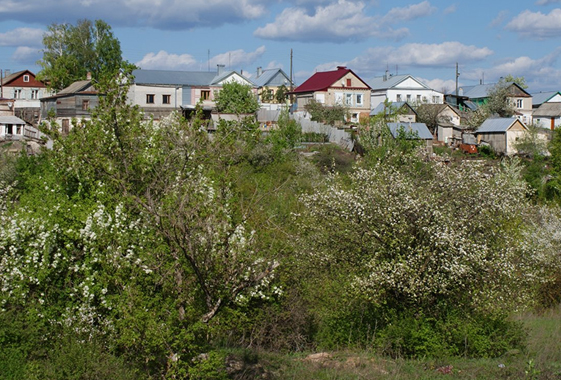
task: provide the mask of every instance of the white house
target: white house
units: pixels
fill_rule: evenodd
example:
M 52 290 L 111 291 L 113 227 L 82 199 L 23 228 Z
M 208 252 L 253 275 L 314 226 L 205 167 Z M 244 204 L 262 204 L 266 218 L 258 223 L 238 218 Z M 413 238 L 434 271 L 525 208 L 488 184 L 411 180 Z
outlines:
M 410 104 L 421 104 L 425 103 L 434 104 L 442 104 L 444 101 L 444 94 L 434 90 L 429 87 L 420 80 L 410 75 L 391 75 L 387 73 L 382 77 L 378 77 L 366 82 L 371 88 L 371 108 L 374 109 L 381 103 L 383 103 L 386 99 L 393 103 L 406 102 Z

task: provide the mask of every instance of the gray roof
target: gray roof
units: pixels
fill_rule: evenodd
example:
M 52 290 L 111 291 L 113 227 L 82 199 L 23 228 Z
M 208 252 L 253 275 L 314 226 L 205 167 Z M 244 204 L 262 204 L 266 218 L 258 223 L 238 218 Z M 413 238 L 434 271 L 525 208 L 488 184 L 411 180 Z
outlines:
M 548 101 L 556 95 L 561 95 L 560 91 L 552 91 L 548 92 L 544 92 L 534 93 L 532 95 L 532 102 L 534 106 L 543 104 L 544 103 Z
M 403 107 L 405 106 L 409 106 L 410 110 L 414 112 L 415 112 L 412 108 L 407 102 L 402 101 L 400 102 L 391 102 L 390 107 L 391 108 L 386 108 L 384 101 L 380 103 L 370 112 L 370 116 L 378 115 L 384 112 L 384 110 L 386 115 L 390 114 L 392 110 L 399 110 Z
M 234 71 L 215 72 L 201 71 L 178 71 L 156 70 L 147 70 L 139 69 L 133 71 L 134 83 L 138 84 L 159 85 L 184 86 L 208 86 L 217 84 L 231 75 L 237 73 Z M 242 77 L 250 83 L 252 83 L 248 78 Z
M 463 96 L 472 99 L 487 98 L 490 90 L 493 89 L 496 84 L 484 84 L 469 86 L 460 86 L 458 90 L 459 96 Z
M 77 81 L 73 83 L 67 87 L 57 93 L 56 95 L 60 95 L 73 94 L 87 90 L 87 89 L 93 92 L 97 92 L 93 86 L 92 85 L 91 80 L 83 80 L 81 81 Z
M 541 104 L 538 108 L 533 111 L 533 117 L 541 117 L 539 116 L 548 117 L 560 117 L 561 115 L 561 103 L 559 102 L 554 102 L 552 103 L 545 103 Z
M 156 70 L 145 70 L 139 69 L 133 71 L 134 83 L 139 84 L 164 85 L 182 85 L 203 86 L 207 86 L 213 83 L 215 77 L 217 77 L 217 72 L 189 71 L 178 71 Z
M 489 133 L 498 132 L 505 132 L 519 119 L 513 118 L 490 118 L 485 120 L 481 126 L 477 129 L 476 133 L 491 132 Z M 521 124 L 525 127 L 523 123 Z
M 397 137 L 399 129 L 403 129 L 406 132 L 416 133 L 420 139 L 432 140 L 433 136 L 428 129 L 425 123 L 419 123 L 417 122 L 413 123 L 399 122 L 394 123 L 387 123 L 388 127 L 394 138 Z
M 282 69 L 266 69 L 268 70 L 263 70 L 260 76 L 253 79 L 253 83 L 258 87 L 271 86 L 279 86 L 284 85 L 288 87 L 290 86 L 290 81 L 288 77 Z
M 407 74 L 408 75 L 392 75 L 374 78 L 366 83 L 371 87 L 372 90 L 380 90 L 392 88 L 407 79 L 410 78 L 418 82 L 427 89 L 431 89 L 415 77 L 412 76 Z
M 21 124 L 25 125 L 27 123 L 21 119 L 15 116 L 0 116 L 0 124 Z

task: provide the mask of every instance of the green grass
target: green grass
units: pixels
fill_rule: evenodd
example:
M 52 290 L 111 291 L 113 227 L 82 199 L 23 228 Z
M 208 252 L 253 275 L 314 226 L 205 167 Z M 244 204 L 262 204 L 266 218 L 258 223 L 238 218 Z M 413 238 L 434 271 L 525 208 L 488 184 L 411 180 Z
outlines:
M 316 360 L 309 360 L 308 353 L 296 354 L 258 353 L 259 363 L 270 370 L 270 379 L 297 380 L 348 380 L 371 379 L 406 380 L 451 379 L 489 380 L 512 379 L 545 380 L 561 379 L 561 306 L 542 313 L 527 313 L 519 315 L 514 318 L 523 322 L 528 332 L 527 350 L 509 352 L 498 358 L 485 359 L 452 358 L 411 360 L 386 358 L 369 351 L 341 351 L 325 353 L 329 356 Z

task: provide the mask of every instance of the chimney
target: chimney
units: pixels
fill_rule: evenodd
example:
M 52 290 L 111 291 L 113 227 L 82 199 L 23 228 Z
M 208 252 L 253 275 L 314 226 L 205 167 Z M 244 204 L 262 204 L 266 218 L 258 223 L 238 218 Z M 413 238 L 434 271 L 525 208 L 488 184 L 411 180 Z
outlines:
M 90 81 L 91 81 L 92 78 L 91 73 L 92 72 L 87 72 L 87 74 L 86 79 Z
M 218 64 L 217 67 L 217 74 L 220 75 L 223 73 L 225 67 L 226 66 L 222 64 Z
M 346 70 L 346 66 L 337 66 L 337 69 L 340 70 Z
M 262 67 L 258 67 L 257 70 L 257 74 L 256 78 L 259 78 L 262 74 Z

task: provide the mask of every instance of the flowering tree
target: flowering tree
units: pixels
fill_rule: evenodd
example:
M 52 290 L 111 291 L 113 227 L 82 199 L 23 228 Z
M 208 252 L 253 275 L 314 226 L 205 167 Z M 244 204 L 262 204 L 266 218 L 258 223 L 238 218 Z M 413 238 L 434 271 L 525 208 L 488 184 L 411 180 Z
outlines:
M 523 222 L 531 207 L 526 199 L 527 187 L 519 177 L 519 166 L 505 165 L 499 169 L 486 168 L 477 164 L 467 163 L 457 167 L 429 166 L 421 174 L 379 163 L 371 169 L 360 169 L 351 175 L 348 182 L 334 175 L 326 188 L 304 198 L 306 209 L 299 220 L 302 233 L 298 241 L 306 255 L 320 268 L 331 268 L 337 266 L 348 275 L 348 291 L 375 304 L 404 309 L 415 307 L 427 310 L 440 302 L 452 303 L 458 307 L 467 310 L 494 311 L 517 305 L 527 296 L 531 299 L 531 292 L 524 292 L 538 277 L 539 259 L 531 242 L 531 231 Z

